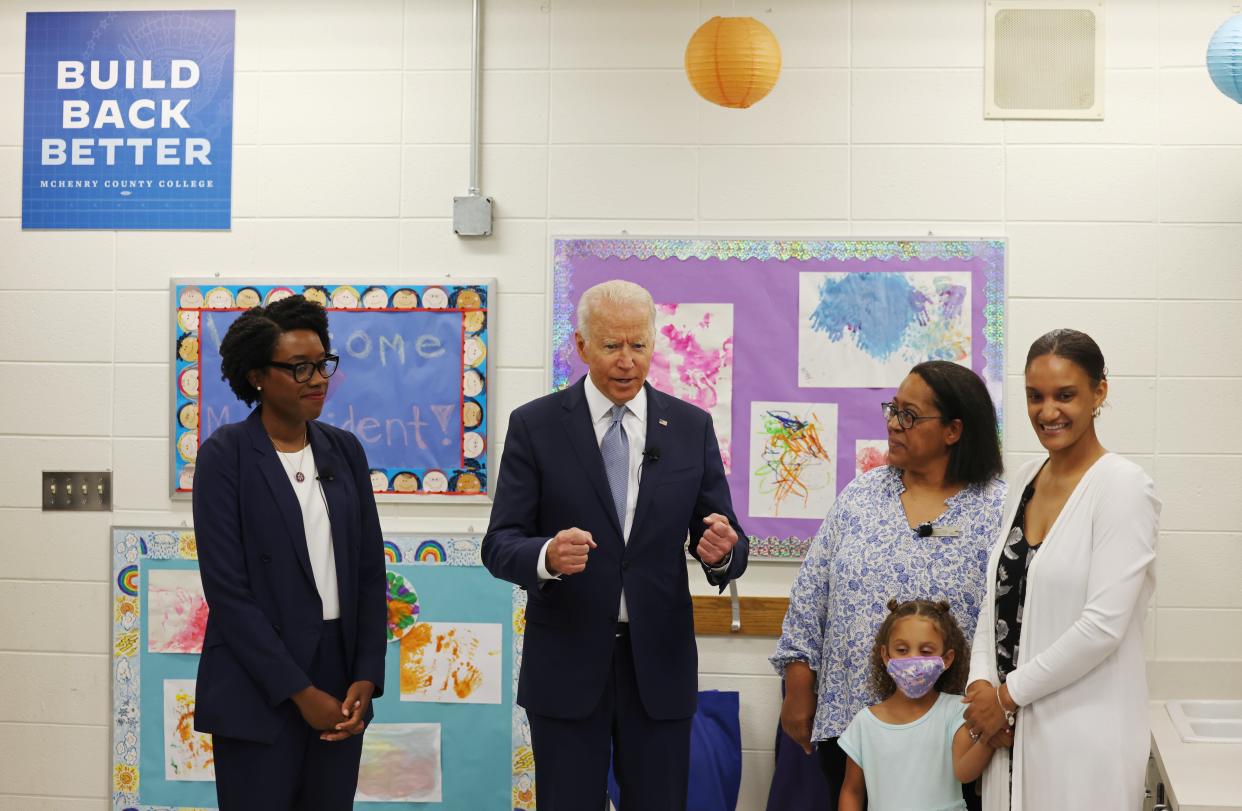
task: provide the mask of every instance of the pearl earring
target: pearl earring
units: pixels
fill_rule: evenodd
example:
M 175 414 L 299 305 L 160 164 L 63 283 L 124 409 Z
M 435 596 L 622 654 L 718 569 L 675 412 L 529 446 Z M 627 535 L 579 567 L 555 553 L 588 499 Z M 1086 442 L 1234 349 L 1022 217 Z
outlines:
M 258 391 L 262 391 L 262 387 L 261 386 L 257 386 L 256 389 Z

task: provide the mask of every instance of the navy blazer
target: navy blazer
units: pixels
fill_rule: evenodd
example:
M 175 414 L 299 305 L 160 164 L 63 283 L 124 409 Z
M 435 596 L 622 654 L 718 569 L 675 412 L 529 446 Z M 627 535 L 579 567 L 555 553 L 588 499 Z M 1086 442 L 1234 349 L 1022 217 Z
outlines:
M 201 447 L 197 458 L 193 492 L 193 513 L 201 575 L 209 612 L 197 682 L 195 722 L 196 730 L 270 744 L 296 709 L 289 697 L 312 683 L 307 674 L 318 645 L 322 626 L 322 603 L 313 579 L 300 505 L 256 409 L 245 421 L 219 427 Z M 318 421 L 308 422 L 308 436 L 328 508 L 337 574 L 344 653 L 351 681 L 367 680 L 375 683 L 375 699 L 383 693 L 387 606 L 383 542 L 365 453 L 354 435 Z
M 517 703 L 537 714 L 566 719 L 586 718 L 601 698 L 612 661 L 619 599 L 624 586 L 637 682 L 644 709 L 655 719 L 688 718 L 695 712 L 697 696 L 697 653 L 684 547 L 689 532 L 692 555 L 705 527 L 703 517 L 715 512 L 728 517 L 739 537 L 727 570 L 718 575 L 703 567 L 710 582 L 722 588 L 745 571 L 749 547 L 735 515 L 711 418 L 705 411 L 645 385 L 648 401 L 646 448 L 659 448 L 658 460 L 645 459 L 629 541 L 624 541 L 586 401 L 583 380 L 571 387 L 528 403 L 511 414 L 489 526 L 480 553 L 491 574 L 524 587 L 528 594 L 524 647 Z M 539 584 L 536 567 L 542 546 L 559 531 L 573 526 L 589 531 L 595 542 L 584 572 Z

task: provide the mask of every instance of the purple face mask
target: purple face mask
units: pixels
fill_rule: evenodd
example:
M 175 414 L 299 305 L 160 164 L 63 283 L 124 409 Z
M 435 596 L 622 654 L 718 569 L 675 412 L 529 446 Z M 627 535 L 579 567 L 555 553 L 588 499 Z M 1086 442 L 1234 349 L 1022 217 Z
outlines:
M 942 657 L 930 656 L 917 656 L 898 659 L 890 659 L 886 667 L 888 673 L 902 692 L 911 699 L 921 698 L 929 692 L 946 668 Z

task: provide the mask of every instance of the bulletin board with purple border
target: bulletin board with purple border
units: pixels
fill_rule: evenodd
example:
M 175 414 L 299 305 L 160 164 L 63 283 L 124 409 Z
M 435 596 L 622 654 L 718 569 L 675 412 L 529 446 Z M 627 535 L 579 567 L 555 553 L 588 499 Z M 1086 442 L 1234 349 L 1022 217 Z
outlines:
M 366 454 L 376 498 L 389 501 L 490 501 L 489 464 L 488 359 L 494 328 L 494 279 L 454 279 L 452 285 L 424 279 L 322 283 L 226 279 L 172 281 L 171 488 L 174 499 L 191 494 L 198 447 L 221 425 L 246 419 L 252 408 L 238 399 L 221 375 L 220 345 L 230 326 L 247 309 L 299 294 L 326 307 L 332 352 L 341 359 L 331 379 L 320 420 L 357 435 Z
M 577 301 L 585 289 L 612 278 L 635 282 L 650 291 L 656 304 L 656 337 L 648 382 L 658 389 L 706 409 L 713 419 L 736 510 L 750 537 L 752 558 L 800 559 L 839 492 L 858 475 L 886 463 L 886 424 L 880 408 L 915 363 L 938 358 L 970 367 L 984 380 L 1001 418 L 1005 327 L 1005 242 L 998 240 L 757 240 L 649 238 L 553 238 L 552 293 L 552 388 L 559 391 L 586 373 L 574 343 Z

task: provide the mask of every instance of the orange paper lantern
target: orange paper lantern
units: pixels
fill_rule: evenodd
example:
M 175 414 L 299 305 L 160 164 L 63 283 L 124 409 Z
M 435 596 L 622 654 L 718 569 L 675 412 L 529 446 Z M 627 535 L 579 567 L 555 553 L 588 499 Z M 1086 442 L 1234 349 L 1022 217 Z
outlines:
M 722 17 L 716 16 L 704 23 L 691 37 L 685 52 L 685 69 L 690 82 L 698 94 L 712 103 L 729 108 L 747 108 L 764 98 L 776 84 L 780 72 L 781 58 L 779 43 L 769 28 L 752 17 Z

